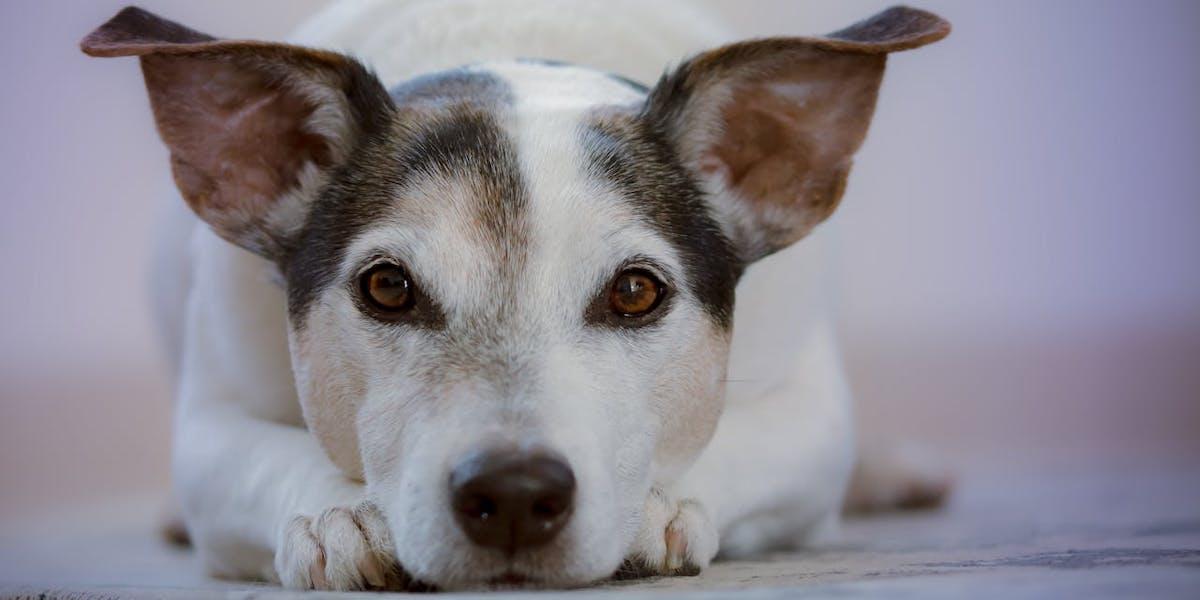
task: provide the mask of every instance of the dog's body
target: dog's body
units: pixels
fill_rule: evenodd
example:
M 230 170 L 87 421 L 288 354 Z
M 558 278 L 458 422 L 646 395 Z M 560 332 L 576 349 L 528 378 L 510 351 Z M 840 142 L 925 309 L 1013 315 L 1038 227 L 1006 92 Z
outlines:
M 211 192 L 188 190 L 195 164 L 162 111 L 170 98 L 152 96 L 187 201 L 214 229 L 185 214 L 174 218 L 161 255 L 161 316 L 167 329 L 182 323 L 174 478 L 189 531 L 211 571 L 225 576 L 273 578 L 293 586 L 344 588 L 394 586 L 394 560 L 415 578 L 447 589 L 510 582 L 568 586 L 605 577 L 623 560 L 652 573 L 684 573 L 706 566 L 718 550 L 733 556 L 804 543 L 835 528 L 855 458 L 851 405 L 827 303 L 825 242 L 819 234 L 741 270 L 806 233 L 833 208 L 796 226 L 772 213 L 746 221 L 745 209 L 716 202 L 717 226 L 667 210 L 640 216 L 621 195 L 653 197 L 656 173 L 674 167 L 618 107 L 646 102 L 647 90 L 623 78 L 651 82 L 666 65 L 729 40 L 720 28 L 685 6 L 661 2 L 563 8 L 493 1 L 347 3 L 334 6 L 299 31 L 296 43 L 350 51 L 374 67 L 419 147 L 439 158 L 411 175 L 394 175 L 386 161 L 409 150 L 387 141 L 333 143 L 331 153 L 359 144 L 335 174 L 304 169 L 278 206 L 236 227 L 230 214 Z M 555 538 L 527 551 L 508 537 L 504 554 L 485 548 L 492 540 L 443 508 L 443 480 L 482 442 L 520 452 L 541 447 L 571 466 L 578 485 L 569 525 Z M 361 316 L 333 280 L 394 258 L 429 292 L 412 300 L 402 333 L 361 326 Z M 634 323 L 586 312 L 584 329 L 561 306 L 586 306 L 595 278 L 631 270 L 670 282 L 659 320 Z M 157 25 L 146 35 L 127 19 L 90 46 L 93 53 L 139 54 L 153 94 L 158 60 L 174 70 L 176 58 L 158 59 L 142 38 L 198 47 L 218 43 Z M 373 196 L 377 179 L 387 179 L 413 201 L 363 216 L 360 199 Z M 905 13 L 929 39 L 945 35 L 944 25 Z M 421 123 L 453 121 L 452 133 L 420 134 Z M 309 131 L 340 115 L 306 112 Z M 712 176 L 704 169 L 692 174 L 714 199 Z M 361 95 L 348 102 L 363 132 Z M 921 45 L 888 37 L 885 51 Z M 853 41 L 816 52 L 861 51 Z M 446 149 L 467 140 L 465 160 Z M 688 126 L 679 139 L 702 134 L 704 126 Z M 317 190 L 331 208 L 311 209 Z M 524 57 L 587 65 L 591 68 L 517 59 Z M 502 198 L 480 213 L 479 197 Z M 464 63 L 472 67 L 414 80 Z

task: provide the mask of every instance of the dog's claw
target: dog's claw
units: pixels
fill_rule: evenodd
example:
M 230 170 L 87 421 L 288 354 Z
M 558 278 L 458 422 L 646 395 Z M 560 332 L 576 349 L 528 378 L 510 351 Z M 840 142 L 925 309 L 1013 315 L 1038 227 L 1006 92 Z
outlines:
M 682 569 L 687 556 L 688 546 L 684 530 L 684 525 L 678 517 L 672 520 L 665 533 L 666 559 L 665 570 L 673 573 Z

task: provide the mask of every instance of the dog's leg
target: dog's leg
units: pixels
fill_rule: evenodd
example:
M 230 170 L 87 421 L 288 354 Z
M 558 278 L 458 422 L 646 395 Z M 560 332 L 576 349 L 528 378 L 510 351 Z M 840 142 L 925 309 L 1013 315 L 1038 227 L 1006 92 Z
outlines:
M 348 478 L 331 462 L 314 437 L 304 428 L 290 371 L 282 290 L 270 282 L 270 267 L 263 260 L 223 242 L 203 227 L 193 243 L 194 285 L 186 311 L 186 329 L 176 418 L 173 469 L 176 490 L 190 534 L 210 571 L 219 576 L 278 580 L 290 587 L 337 589 L 390 586 L 397 575 L 388 530 L 381 516 L 367 501 L 363 485 Z
M 219 576 L 279 580 L 290 587 L 351 588 L 384 584 L 374 545 L 386 550 L 386 527 L 375 527 L 383 521 L 371 512 L 361 485 L 347 479 L 326 457 L 312 436 L 302 429 L 258 419 L 233 407 L 216 407 L 211 394 L 202 407 L 185 395 L 182 402 L 193 406 L 180 412 L 174 463 L 177 489 L 183 504 L 185 519 L 208 568 Z M 195 393 L 212 392 L 195 388 Z
M 854 457 L 851 401 L 831 327 L 817 327 L 801 351 L 790 381 L 756 396 L 740 395 L 731 382 L 728 406 L 709 445 L 673 490 L 676 496 L 700 501 L 720 535 L 720 549 L 722 556 L 741 556 L 779 547 L 792 547 L 835 530 Z
M 402 585 L 402 575 L 395 562 L 390 533 L 382 516 L 366 498 L 362 484 L 349 480 L 331 463 L 314 438 L 304 429 L 263 420 L 242 410 L 230 392 L 186 379 L 178 420 L 174 465 L 176 485 L 189 529 L 208 569 L 218 576 L 275 580 L 293 588 L 334 589 L 394 588 Z

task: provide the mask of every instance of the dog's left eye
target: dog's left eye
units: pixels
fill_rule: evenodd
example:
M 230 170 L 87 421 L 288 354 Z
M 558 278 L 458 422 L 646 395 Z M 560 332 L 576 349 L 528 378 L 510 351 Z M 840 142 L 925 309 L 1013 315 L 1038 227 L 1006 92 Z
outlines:
M 641 269 L 628 269 L 618 274 L 612 283 L 609 294 L 609 304 L 612 311 L 622 317 L 630 318 L 644 316 L 657 308 L 665 294 L 665 285 L 648 271 Z
M 362 299 L 382 318 L 397 316 L 411 308 L 414 302 L 415 296 L 412 282 L 404 268 L 391 264 L 380 264 L 370 268 L 360 276 L 359 286 Z

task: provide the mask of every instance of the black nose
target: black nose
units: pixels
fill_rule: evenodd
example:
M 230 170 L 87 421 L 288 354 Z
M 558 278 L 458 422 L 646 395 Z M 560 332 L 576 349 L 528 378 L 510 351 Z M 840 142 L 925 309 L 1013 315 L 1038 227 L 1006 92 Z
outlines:
M 461 527 L 472 541 L 481 546 L 501 549 L 511 554 L 518 550 L 540 546 L 554 538 L 568 521 L 572 510 L 575 485 L 574 473 L 563 460 L 541 451 L 528 452 L 513 450 L 493 450 L 474 455 L 454 469 L 450 478 L 450 488 L 454 512 Z

